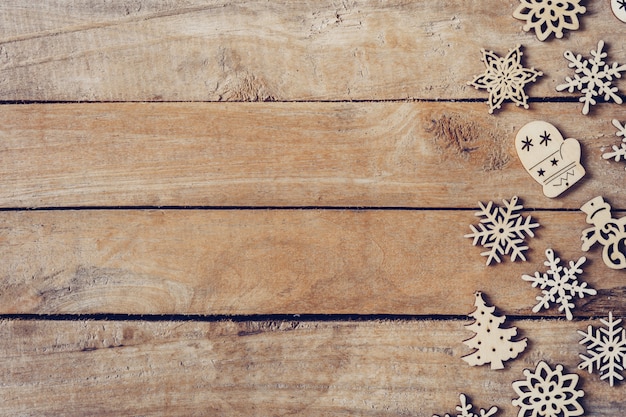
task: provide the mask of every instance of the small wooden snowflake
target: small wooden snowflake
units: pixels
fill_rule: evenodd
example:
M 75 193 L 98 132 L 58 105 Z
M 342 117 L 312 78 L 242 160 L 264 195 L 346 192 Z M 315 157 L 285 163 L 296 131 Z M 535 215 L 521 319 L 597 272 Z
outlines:
M 579 27 L 578 15 L 585 13 L 586 8 L 580 5 L 581 0 L 563 0 L 559 1 L 547 0 L 520 0 L 520 4 L 514 12 L 513 15 L 514 18 L 527 21 L 522 30 L 527 31 L 534 29 L 537 37 L 540 41 L 545 41 L 552 33 L 557 38 L 563 38 L 563 30 L 577 30 Z
M 514 196 L 510 201 L 503 200 L 504 207 L 497 207 L 490 201 L 486 206 L 479 202 L 480 210 L 474 215 L 484 217 L 477 226 L 470 225 L 472 233 L 463 235 L 468 238 L 473 238 L 473 246 L 479 244 L 488 250 L 480 254 L 487 257 L 486 265 L 489 265 L 492 261 L 501 262 L 501 255 L 510 254 L 511 261 L 518 259 L 526 260 L 524 253 L 528 246 L 523 245 L 525 236 L 534 237 L 533 228 L 539 227 L 539 223 L 533 223 L 531 216 L 523 217 L 518 211 L 524 208 L 518 201 L 518 197 Z
M 620 374 L 626 366 L 626 329 L 619 327 L 621 319 L 613 320 L 612 312 L 609 312 L 608 320 L 600 319 L 601 323 L 607 327 L 595 330 L 590 324 L 588 327 L 587 332 L 577 331 L 583 338 L 579 343 L 587 346 L 587 352 L 589 356 L 579 355 L 583 361 L 579 364 L 579 369 L 587 369 L 589 373 L 592 373 L 594 368 L 601 374 L 601 380 L 606 380 L 608 379 L 610 386 L 614 386 L 615 380 L 621 381 L 625 378 Z
M 580 54 L 576 55 L 570 51 L 565 51 L 564 56 L 569 62 L 568 67 L 574 69 L 575 73 L 573 77 L 566 77 L 566 82 L 557 86 L 555 90 L 560 91 L 566 90 L 571 93 L 577 90 L 584 94 L 578 100 L 584 104 L 582 114 L 587 115 L 591 105 L 596 105 L 596 97 L 604 95 L 604 101 L 613 100 L 616 104 L 621 104 L 622 100 L 618 93 L 618 88 L 612 84 L 613 79 L 621 77 L 621 72 L 626 71 L 626 65 L 622 65 L 615 63 L 609 65 L 603 60 L 607 57 L 607 53 L 602 51 L 604 45 L 604 41 L 600 40 L 597 45 L 597 49 L 590 51 L 592 59 L 584 59 Z
M 532 310 L 535 314 L 542 309 L 549 309 L 552 303 L 559 304 L 558 311 L 565 312 L 567 320 L 573 320 L 572 310 L 575 306 L 571 299 L 577 297 L 582 298 L 586 295 L 596 295 L 598 291 L 589 287 L 587 283 L 581 280 L 579 276 L 583 271 L 581 267 L 586 260 L 586 257 L 580 257 L 576 262 L 570 261 L 568 267 L 564 267 L 560 265 L 561 260 L 557 257 L 552 249 L 545 250 L 547 260 L 543 264 L 549 268 L 546 273 L 535 272 L 535 275 L 523 275 L 522 279 L 532 283 L 532 287 L 539 287 L 542 291 L 542 295 L 536 297 L 537 303 Z
M 498 411 L 497 407 L 493 406 L 488 410 L 480 409 L 479 414 L 473 413 L 473 406 L 470 402 L 469 404 L 466 397 L 464 394 L 460 394 L 460 405 L 455 408 L 461 414 L 457 414 L 457 417 L 489 417 L 494 415 Z M 451 417 L 450 413 L 445 415 L 444 417 Z M 440 417 L 437 415 L 433 415 L 433 417 Z
M 519 397 L 512 400 L 512 404 L 520 408 L 518 416 L 529 417 L 537 417 L 541 416 L 548 417 L 574 417 L 583 415 L 584 411 L 578 399 L 584 396 L 584 391 L 576 389 L 579 378 L 577 374 L 563 374 L 563 365 L 557 365 L 554 371 L 545 361 L 540 361 L 533 372 L 528 369 L 524 370 L 525 380 L 513 382 L 513 388 Z
M 521 46 L 519 45 L 509 51 L 505 57 L 498 57 L 494 52 L 481 49 L 482 59 L 487 69 L 483 74 L 475 76 L 473 80 L 467 84 L 471 85 L 478 89 L 486 89 L 489 93 L 489 97 L 488 102 L 490 115 L 495 109 L 500 109 L 503 102 L 508 99 L 515 103 L 518 106 L 522 106 L 526 109 L 530 108 L 527 103 L 528 97 L 524 91 L 526 84 L 533 82 L 539 77 L 543 75 L 542 71 L 537 71 L 533 68 L 524 68 L 521 64 L 521 58 L 523 54 L 520 50 Z
M 619 130 L 616 132 L 616 136 L 623 136 L 622 140 L 621 147 L 614 145 L 612 147 L 612 152 L 603 153 L 602 157 L 605 159 L 613 159 L 618 162 L 621 160 L 626 160 L 626 126 L 621 124 L 617 119 L 612 119 L 612 124 Z

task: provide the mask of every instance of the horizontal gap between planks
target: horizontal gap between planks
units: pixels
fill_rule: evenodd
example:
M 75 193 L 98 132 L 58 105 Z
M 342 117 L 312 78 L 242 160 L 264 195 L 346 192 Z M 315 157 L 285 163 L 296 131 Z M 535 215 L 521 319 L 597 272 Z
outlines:
M 164 314 L 155 315 L 131 314 L 111 314 L 102 313 L 98 314 L 0 314 L 0 320 L 45 321 L 132 321 L 155 322 L 219 322 L 223 321 L 244 322 L 265 322 L 269 321 L 282 322 L 347 322 L 397 321 L 401 322 L 416 321 L 465 321 L 473 319 L 466 315 L 418 315 L 396 314 L 276 314 L 250 315 L 236 315 Z M 543 320 L 558 321 L 566 318 L 558 316 L 506 315 L 508 320 L 531 320 L 536 321 Z M 574 317 L 573 321 L 595 319 L 595 317 Z
M 159 210 L 164 211 L 213 211 L 228 210 L 251 211 L 319 211 L 323 210 L 332 211 L 475 211 L 480 207 L 399 207 L 391 206 L 387 207 L 345 206 L 145 206 L 71 206 L 15 207 L 0 207 L 0 212 L 43 211 L 75 211 L 79 210 L 92 211 L 126 211 L 130 210 L 145 211 Z M 522 211 L 527 212 L 543 211 L 546 212 L 579 212 L 580 208 L 539 208 L 525 207 Z M 611 211 L 623 211 L 623 209 L 616 207 Z
M 94 100 L 51 100 L 47 101 L 43 100 L 0 100 L 0 105 L 22 105 L 45 104 L 123 104 L 127 103 L 172 104 L 201 103 L 304 103 L 404 103 L 408 102 L 463 103 L 485 103 L 489 100 L 482 98 L 457 98 L 447 99 L 441 98 L 431 99 L 409 98 L 399 98 L 397 99 L 363 99 L 319 100 L 278 100 L 256 101 L 183 101 L 163 101 L 129 100 L 120 101 Z M 558 96 L 556 97 L 544 97 L 528 98 L 527 103 L 575 103 L 579 102 L 579 96 L 568 96 L 564 97 Z M 597 104 L 605 103 L 605 101 L 601 98 L 597 98 Z M 626 95 L 620 95 L 621 98 L 626 100 Z

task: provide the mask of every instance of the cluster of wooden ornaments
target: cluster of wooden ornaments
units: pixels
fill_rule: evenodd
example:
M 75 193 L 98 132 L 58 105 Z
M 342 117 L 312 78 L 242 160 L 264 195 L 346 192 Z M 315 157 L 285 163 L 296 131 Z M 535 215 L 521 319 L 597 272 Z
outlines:
M 525 170 L 540 185 L 546 197 L 555 198 L 583 179 L 586 172 L 581 163 L 581 146 L 577 139 L 564 137 L 555 126 L 545 121 L 531 121 L 519 130 L 515 139 L 515 148 Z M 578 386 L 579 375 L 566 372 L 560 363 L 553 367 L 541 359 L 534 369 L 525 369 L 524 378 L 511 384 L 518 397 L 511 402 L 520 409 L 517 417 L 557 416 L 570 417 L 584 415 L 580 400 L 584 393 Z M 473 245 L 483 246 L 487 265 L 501 262 L 503 257 L 508 255 L 512 261 L 525 260 L 526 238 L 535 236 L 533 230 L 540 226 L 529 216 L 522 216 L 518 197 L 514 197 L 498 206 L 492 202 L 485 204 L 479 202 L 479 211 L 475 214 L 482 219 L 464 236 L 473 239 Z M 489 364 L 492 369 L 504 369 L 504 362 L 515 358 L 527 348 L 527 338 L 517 338 L 517 327 L 504 328 L 506 316 L 495 314 L 496 307 L 488 305 L 481 291 L 475 293 L 474 311 L 469 316 L 475 321 L 465 326 L 475 334 L 463 343 L 475 350 L 461 359 L 473 366 Z M 554 306 L 571 321 L 576 299 L 597 295 L 597 291 L 581 279 L 585 256 L 564 265 L 551 247 L 545 250 L 547 270 L 520 277 L 542 291 L 531 311 L 536 312 Z M 486 71 L 467 83 L 478 89 L 487 89 L 489 113 L 499 110 L 506 100 L 529 109 L 528 97 L 524 91 L 525 85 L 536 80 L 544 74 L 533 68 L 524 68 L 521 63 L 522 52 L 519 44 L 502 58 L 491 51 L 481 50 Z M 614 83 L 626 69 L 626 65 L 607 63 L 604 41 L 600 40 L 588 59 L 568 50 L 563 54 L 574 74 L 556 87 L 557 91 L 581 92 L 582 115 L 588 115 L 598 98 L 620 104 L 622 100 Z M 612 386 L 624 379 L 623 372 L 626 367 L 626 330 L 620 326 L 621 321 L 608 312 L 608 318 L 599 320 L 604 327 L 588 326 L 586 331 L 578 331 L 587 350 L 586 354 L 580 354 L 579 369 L 597 373 Z M 589 200 L 580 208 L 591 226 L 583 231 L 581 250 L 587 251 L 597 244 L 601 245 L 603 262 L 611 269 L 626 269 L 626 217 L 615 219 L 611 213 L 611 207 L 600 195 Z M 587 12 L 580 0 L 521 0 L 512 17 L 525 21 L 523 31 L 533 31 L 540 42 L 552 37 L 562 38 L 565 30 L 579 29 L 579 16 Z M 611 120 L 623 140 L 620 147 L 613 146 L 612 151 L 602 155 L 603 159 L 626 160 L 626 127 L 617 120 Z M 458 417 L 492 416 L 498 411 L 495 407 L 475 413 L 465 395 L 461 393 Z M 626 0 L 610 0 L 611 8 L 617 19 L 626 22 Z

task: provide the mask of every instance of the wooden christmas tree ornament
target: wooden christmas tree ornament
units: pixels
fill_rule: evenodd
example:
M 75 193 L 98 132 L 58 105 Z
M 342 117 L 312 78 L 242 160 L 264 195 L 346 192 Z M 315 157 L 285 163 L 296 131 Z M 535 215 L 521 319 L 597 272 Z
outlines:
M 611 207 L 600 195 L 589 201 L 582 206 L 581 210 L 587 214 L 586 221 L 594 226 L 586 229 L 582 232 L 582 250 L 587 251 L 594 245 L 598 243 L 603 246 L 603 260 L 608 267 L 612 269 L 622 269 L 626 268 L 626 216 L 619 219 L 613 218 L 611 214 Z
M 473 337 L 462 342 L 471 348 L 475 349 L 475 351 L 461 358 L 473 366 L 482 365 L 490 362 L 491 369 L 504 369 L 503 362 L 517 357 L 527 347 L 527 339 L 525 338 L 518 341 L 511 340 L 517 335 L 517 327 L 503 328 L 499 327 L 506 321 L 506 315 L 498 316 L 494 314 L 495 306 L 487 306 L 480 291 L 475 293 L 475 304 L 476 310 L 470 315 L 475 321 L 465 326 L 476 334 Z
M 517 134 L 515 141 L 517 153 L 524 167 L 534 180 L 543 186 L 543 193 L 548 197 L 553 198 L 558 196 L 577 182 L 585 175 L 585 170 L 580 163 L 581 149 L 579 142 L 572 138 L 564 139 L 556 127 L 546 121 L 533 121 L 522 127 Z

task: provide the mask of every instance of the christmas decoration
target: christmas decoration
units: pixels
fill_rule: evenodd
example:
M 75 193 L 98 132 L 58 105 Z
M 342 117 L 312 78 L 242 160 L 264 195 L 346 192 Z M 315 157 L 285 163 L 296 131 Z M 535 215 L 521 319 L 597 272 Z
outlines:
M 621 21 L 626 23 L 626 0 L 611 0 L 610 2 L 611 4 L 611 8 L 614 15 Z
M 466 396 L 464 394 L 460 394 L 460 401 L 461 405 L 457 406 L 456 410 L 461 413 L 455 417 L 489 417 L 494 415 L 498 411 L 497 407 L 493 406 L 487 411 L 481 408 L 478 415 L 472 411 L 473 405 L 467 402 Z M 445 417 L 451 417 L 450 414 L 445 414 Z M 433 417 L 440 417 L 437 415 L 433 415 Z
M 611 211 L 611 207 L 600 195 L 589 201 L 582 206 L 581 210 L 587 214 L 586 221 L 594 226 L 583 230 L 581 239 L 583 251 L 588 251 L 594 244 L 598 243 L 603 246 L 603 260 L 608 267 L 612 269 L 622 269 L 626 268 L 626 216 L 619 219 L 612 218 Z
M 491 369 L 504 369 L 503 361 L 509 360 L 517 357 L 527 347 L 527 338 L 516 341 L 510 340 L 517 335 L 517 327 L 505 328 L 500 328 L 507 318 L 504 315 L 500 316 L 494 315 L 495 307 L 486 305 L 481 292 L 475 292 L 475 304 L 476 310 L 470 315 L 475 321 L 465 327 L 477 334 L 462 343 L 476 350 L 470 354 L 464 356 L 461 358 L 473 366 L 491 363 Z
M 584 115 L 588 114 L 590 106 L 596 104 L 595 97 L 603 95 L 605 101 L 613 100 L 616 104 L 621 104 L 622 100 L 618 93 L 618 88 L 612 85 L 613 78 L 621 78 L 621 72 L 626 71 L 626 65 L 620 65 L 616 62 L 609 66 L 604 60 L 607 56 L 607 52 L 601 52 L 604 45 L 604 41 L 600 40 L 595 51 L 591 50 L 592 59 L 583 59 L 580 54 L 575 55 L 569 50 L 564 53 L 564 57 L 569 61 L 568 67 L 575 69 L 574 78 L 566 77 L 566 83 L 558 85 L 555 90 L 559 91 L 568 90 L 571 94 L 575 90 L 580 91 L 584 95 L 578 100 L 584 104 L 582 111 Z
M 575 389 L 579 378 L 577 374 L 563 374 L 563 365 L 557 365 L 554 371 L 545 361 L 540 361 L 533 372 L 528 369 L 524 370 L 525 380 L 513 382 L 513 388 L 519 397 L 512 400 L 512 404 L 521 408 L 517 417 L 574 417 L 583 415 L 584 411 L 578 399 L 584 396 L 584 391 Z
M 580 0 L 564 0 L 560 1 L 544 0 L 520 0 L 520 4 L 514 12 L 513 15 L 516 19 L 525 20 L 526 24 L 522 27 L 524 31 L 528 31 L 533 28 L 537 37 L 540 41 L 545 41 L 552 33 L 557 38 L 563 38 L 563 30 L 577 30 L 579 27 L 578 14 L 585 14 L 586 8 L 580 5 Z
M 473 86 L 477 89 L 486 89 L 489 93 L 489 98 L 488 102 L 490 115 L 496 109 L 500 109 L 503 102 L 508 99 L 512 101 L 518 106 L 522 105 L 524 108 L 529 109 L 527 102 L 528 97 L 524 91 L 525 84 L 536 81 L 537 77 L 544 75 L 541 71 L 537 71 L 532 68 L 524 68 L 521 64 L 521 58 L 523 54 L 520 50 L 520 44 L 513 49 L 509 50 L 508 54 L 503 58 L 497 56 L 494 52 L 481 49 L 482 56 L 481 60 L 485 63 L 486 71 L 482 74 L 477 76 L 468 84 Z
M 613 159 L 618 162 L 621 160 L 626 160 L 626 126 L 622 125 L 617 119 L 612 119 L 612 124 L 619 130 L 616 132 L 616 136 L 621 136 L 623 137 L 621 145 L 621 148 L 615 145 L 612 146 L 613 152 L 604 153 L 602 156 L 605 159 Z
M 503 200 L 504 207 L 496 207 L 491 201 L 486 206 L 479 202 L 480 210 L 474 215 L 484 217 L 477 226 L 470 225 L 472 233 L 463 235 L 468 238 L 473 238 L 473 245 L 479 244 L 488 250 L 480 254 L 487 257 L 486 265 L 489 265 L 492 261 L 501 262 L 500 255 L 506 255 L 510 253 L 511 262 L 519 258 L 525 261 L 524 251 L 528 249 L 528 246 L 523 246 L 525 235 L 534 237 L 533 228 L 539 227 L 539 223 L 533 223 L 531 216 L 524 217 L 516 212 L 524 207 L 517 204 L 519 197 L 515 196 L 509 201 Z
M 585 295 L 597 295 L 597 290 L 588 287 L 586 282 L 579 282 L 576 274 L 580 274 L 584 271 L 579 267 L 586 261 L 586 257 L 579 258 L 577 262 L 569 261 L 569 268 L 560 266 L 560 258 L 556 257 L 553 249 L 547 249 L 545 252 L 547 260 L 543 264 L 549 268 L 546 273 L 535 272 L 534 276 L 524 275 L 521 278 L 526 281 L 532 282 L 532 287 L 539 287 L 542 291 L 542 296 L 536 296 L 538 304 L 531 310 L 536 313 L 542 308 L 547 309 L 551 308 L 550 303 L 555 303 L 560 304 L 559 309 L 560 312 L 565 311 L 567 320 L 572 320 L 573 316 L 571 310 L 576 306 L 570 301 L 576 296 L 583 299 Z
M 621 323 L 621 319 L 613 320 L 612 313 L 609 312 L 608 320 L 600 319 L 601 323 L 607 328 L 600 328 L 594 333 L 594 328 L 589 324 L 587 332 L 579 331 L 577 332 L 584 337 L 579 343 L 584 345 L 588 343 L 587 350 L 589 356 L 581 355 L 579 356 L 584 361 L 579 364 L 579 369 L 587 369 L 589 373 L 592 373 L 594 366 L 601 374 L 601 380 L 608 379 L 611 387 L 616 379 L 620 381 L 624 379 L 620 373 L 626 366 L 626 330 L 617 326 Z
M 579 143 L 576 139 L 570 138 L 564 140 L 561 134 L 556 127 L 546 121 L 533 121 L 522 127 L 517 134 L 515 141 L 517 153 L 524 167 L 534 180 L 543 186 L 543 194 L 551 198 L 556 197 L 580 180 L 585 174 L 585 170 L 580 163 L 581 152 Z

